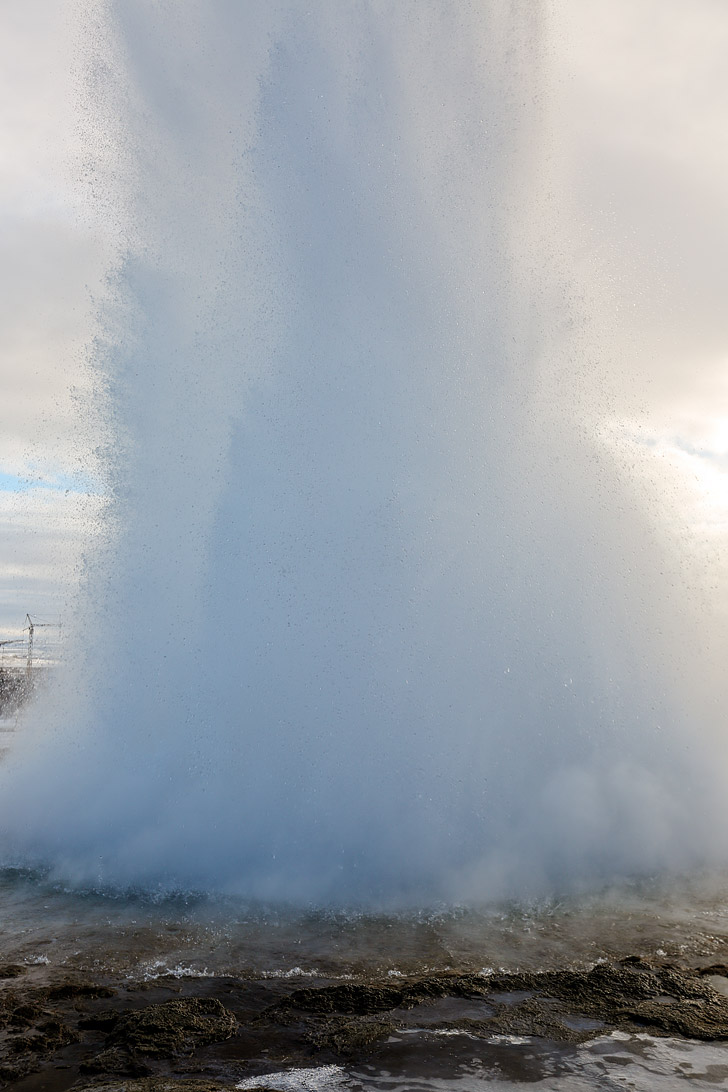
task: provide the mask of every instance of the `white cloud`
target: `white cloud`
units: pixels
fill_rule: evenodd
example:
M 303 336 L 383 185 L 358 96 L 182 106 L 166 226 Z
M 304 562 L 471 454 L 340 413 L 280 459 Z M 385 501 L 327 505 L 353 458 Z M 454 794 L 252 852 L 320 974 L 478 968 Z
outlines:
M 688 6 L 678 0 L 642 0 L 638 5 L 621 0 L 605 5 L 596 0 L 582 0 L 565 8 L 560 98 L 571 180 L 586 240 L 578 270 L 599 308 L 607 297 L 612 330 L 607 352 L 623 372 L 622 398 L 637 401 L 653 417 L 657 431 L 684 423 L 694 434 L 700 420 L 728 415 L 728 388 L 725 381 L 725 362 L 728 357 L 725 257 L 728 247 L 728 147 L 723 136 L 728 108 L 728 9 L 716 0 L 698 0 Z
M 93 327 L 92 295 L 100 290 L 109 253 L 102 233 L 81 207 L 81 189 L 73 180 L 81 154 L 74 113 L 78 107 L 71 7 L 51 0 L 10 0 L 0 12 L 0 229 L 4 241 L 0 276 L 0 475 L 46 481 L 90 471 L 98 438 L 92 406 L 93 375 L 88 363 L 87 347 Z M 100 501 L 73 492 L 42 490 L 17 491 L 6 482 L 0 494 L 0 637 L 30 610 L 40 614 L 57 613 L 74 582 L 74 572 L 93 528 L 90 518 Z
M 728 441 L 728 319 L 725 256 L 728 251 L 728 148 L 724 135 L 728 104 L 728 8 L 718 0 L 698 0 L 687 5 L 678 0 L 615 0 L 607 6 L 598 0 L 581 0 L 561 7 L 558 91 L 567 182 L 573 189 L 576 235 L 574 274 L 592 316 L 611 403 L 611 433 L 619 445 L 624 466 L 635 465 L 654 496 L 668 497 L 678 539 L 689 535 L 695 563 L 711 573 L 715 597 L 728 609 L 728 564 L 721 550 L 728 533 L 728 465 L 724 458 Z
M 102 527 L 102 497 L 44 489 L 31 489 L 24 492 L 0 491 L 0 624 L 3 634 L 14 635 L 26 615 L 44 618 L 60 618 L 67 612 L 83 570 L 82 543 L 89 545 Z

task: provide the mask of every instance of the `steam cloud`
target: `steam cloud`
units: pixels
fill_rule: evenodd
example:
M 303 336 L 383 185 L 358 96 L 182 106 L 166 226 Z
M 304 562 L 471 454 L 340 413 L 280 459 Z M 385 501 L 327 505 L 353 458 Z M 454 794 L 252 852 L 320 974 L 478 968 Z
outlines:
M 109 417 L 110 541 L 89 564 L 76 638 L 77 658 L 0 771 L 0 824 L 7 853 L 51 862 L 58 875 L 81 883 L 164 884 L 228 890 L 256 897 L 325 903 L 485 899 L 622 874 L 721 860 L 727 820 L 716 763 L 720 692 L 717 630 L 706 626 L 707 591 L 665 531 L 671 512 L 603 437 L 616 398 L 602 326 L 569 269 L 577 240 L 555 161 L 547 21 L 538 4 L 333 4 L 187 2 L 167 7 L 113 1 L 90 46 L 89 115 L 99 169 L 97 200 L 114 210 L 122 242 L 102 314 L 105 335 L 96 355 Z

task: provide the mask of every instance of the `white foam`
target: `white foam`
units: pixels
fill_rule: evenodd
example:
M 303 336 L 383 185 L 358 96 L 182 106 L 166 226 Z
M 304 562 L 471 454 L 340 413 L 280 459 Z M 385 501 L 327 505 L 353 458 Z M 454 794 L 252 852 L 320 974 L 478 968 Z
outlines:
M 278 969 L 265 971 L 261 972 L 260 977 L 264 979 L 288 979 L 300 977 L 317 977 L 320 972 L 315 969 L 306 970 L 298 966 L 287 969 Z
M 293 1069 L 245 1079 L 234 1087 L 241 1090 L 262 1087 L 274 1089 L 278 1092 L 330 1092 L 351 1087 L 344 1068 L 334 1065 L 321 1066 L 323 1067 Z
M 141 969 L 144 981 L 151 981 L 163 977 L 186 978 L 199 978 L 210 977 L 212 972 L 205 968 L 200 969 L 181 963 L 171 966 L 160 959 L 144 965 Z
M 521 1045 L 530 1043 L 532 1041 L 530 1037 L 515 1035 L 497 1035 L 495 1036 L 488 1037 L 487 1042 L 494 1044 Z

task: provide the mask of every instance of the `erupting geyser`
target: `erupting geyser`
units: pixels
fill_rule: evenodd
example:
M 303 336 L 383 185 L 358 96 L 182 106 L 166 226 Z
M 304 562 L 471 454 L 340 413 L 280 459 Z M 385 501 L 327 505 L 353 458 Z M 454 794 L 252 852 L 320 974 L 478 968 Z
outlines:
M 712 669 L 700 627 L 672 583 L 681 573 L 639 491 L 597 434 L 609 406 L 608 347 L 596 345 L 569 274 L 568 202 L 550 155 L 547 33 L 539 3 L 452 4 L 429 0 L 353 4 L 190 0 L 170 5 L 110 0 L 90 37 L 87 123 L 95 138 L 96 200 L 118 219 L 119 255 L 102 309 L 96 358 L 109 421 L 109 542 L 85 577 L 77 660 L 1 770 L 0 818 L 6 855 L 50 862 L 58 875 L 85 883 L 174 885 L 296 901 L 349 902 L 481 899 L 634 870 L 679 867 L 719 856 L 725 816 L 711 752 Z

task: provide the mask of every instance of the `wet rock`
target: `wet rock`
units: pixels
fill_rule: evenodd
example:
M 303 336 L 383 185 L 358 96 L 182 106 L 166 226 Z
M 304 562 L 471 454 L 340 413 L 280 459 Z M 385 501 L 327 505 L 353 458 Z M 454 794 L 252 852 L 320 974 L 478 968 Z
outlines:
M 624 966 L 639 967 L 650 970 L 651 966 L 642 956 L 633 954 L 625 957 L 620 960 L 619 963 Z
M 469 975 L 443 975 L 401 981 L 395 986 L 348 983 L 339 986 L 298 989 L 268 1012 L 269 1018 L 282 1022 L 290 1019 L 294 1009 L 319 1023 L 305 1033 L 310 1043 L 339 1052 L 354 1048 L 357 1033 L 363 1032 L 362 1047 L 368 1044 L 362 1026 L 343 1017 L 390 1014 L 390 1021 L 380 1021 L 381 1028 L 398 1023 L 392 1012 L 441 997 L 483 997 L 493 1004 L 493 1014 L 482 1020 L 449 1021 L 447 1026 L 461 1028 L 477 1035 L 508 1034 L 536 1035 L 562 1041 L 582 1042 L 600 1029 L 651 1030 L 654 1034 L 678 1035 L 707 1040 L 728 1039 L 728 998 L 715 991 L 706 977 L 670 966 L 655 966 L 640 956 L 630 956 L 615 964 L 600 964 L 586 971 L 572 969 L 548 972 L 503 974 L 486 978 Z
M 6 1025 L 22 1028 L 32 1026 L 45 1015 L 49 1015 L 42 1007 L 37 1004 L 20 1002 L 8 1008 L 6 1015 Z
M 149 1066 L 133 1052 L 120 1047 L 111 1047 L 83 1061 L 80 1066 L 81 1073 L 90 1074 L 111 1074 L 132 1077 L 147 1077 L 151 1072 Z
M 710 976 L 705 976 L 704 981 L 721 996 L 728 997 L 728 978 L 722 975 L 708 975 Z
M 728 965 L 720 963 L 716 963 L 699 969 L 697 973 L 701 976 L 717 976 L 728 977 Z
M 467 975 L 441 975 L 409 980 L 396 986 L 381 986 L 352 983 L 328 987 L 312 987 L 296 990 L 276 1007 L 283 1011 L 293 1008 L 312 1013 L 344 1013 L 367 1015 L 390 1011 L 399 1007 L 411 1007 L 426 1001 L 449 996 L 462 997 L 482 996 L 486 991 L 485 980 L 477 976 Z
M 379 987 L 349 983 L 337 986 L 318 988 L 305 988 L 297 990 L 280 1004 L 280 1009 L 294 1008 L 313 1013 L 334 1013 L 371 1014 L 390 1010 L 404 1003 L 404 994 L 402 990 L 394 987 Z
M 33 1034 L 19 1036 L 11 1040 L 9 1048 L 12 1053 L 17 1054 L 32 1053 L 44 1055 L 48 1054 L 79 1039 L 78 1033 L 66 1023 L 57 1019 L 51 1019 L 42 1022 L 35 1029 Z
M 59 1049 L 78 1040 L 78 1033 L 69 1024 L 34 1004 L 18 1002 L 16 998 L 10 998 L 10 1006 L 5 1010 L 3 1024 L 10 1034 L 0 1060 L 0 1085 L 16 1081 L 39 1070 L 45 1061 Z
M 44 998 L 51 1001 L 77 998 L 96 999 L 103 998 L 110 998 L 116 995 L 116 990 L 110 987 L 93 983 L 72 980 L 69 980 L 47 988 L 42 991 Z
M 35 1057 L 31 1056 L 16 1061 L 8 1058 L 0 1062 L 0 1081 L 3 1085 L 9 1083 L 20 1080 L 25 1077 L 37 1071 L 41 1068 L 40 1063 Z
M 0 979 L 12 979 L 20 977 L 27 973 L 27 967 L 19 964 L 8 963 L 8 964 L 0 964 Z
M 98 1030 L 104 1031 L 108 1034 L 118 1021 L 121 1013 L 109 1010 L 106 1010 L 99 1013 L 81 1017 L 78 1023 L 79 1028 L 83 1029 Z
M 658 1030 L 664 1034 L 707 1041 L 728 1039 L 728 1003 L 725 998 L 682 999 L 664 1003 L 652 1001 L 644 1002 L 634 1008 L 625 1010 L 620 1014 L 633 1023 L 647 1027 L 653 1032 Z
M 51 1018 L 37 1025 L 35 1034 L 29 1036 L 26 1040 L 31 1050 L 45 1054 L 56 1050 L 73 1042 L 78 1041 L 79 1037 L 78 1032 L 63 1021 L 56 1018 Z
M 361 1019 L 345 1019 L 330 1018 L 310 1032 L 307 1037 L 313 1046 L 320 1050 L 331 1050 L 338 1054 L 356 1053 L 369 1047 L 374 1043 L 389 1036 L 397 1030 L 397 1024 L 392 1021 L 373 1020 L 365 1018 Z
M 180 1054 L 188 1054 L 205 1045 L 230 1038 L 237 1031 L 237 1022 L 233 1014 L 216 998 L 192 998 L 169 1001 L 120 1014 L 107 1038 L 107 1046 L 120 1048 L 135 1054 L 162 1057 L 170 1057 Z
M 148 1077 L 139 1079 L 115 1079 L 111 1081 L 100 1083 L 96 1081 L 91 1085 L 82 1083 L 75 1087 L 79 1090 L 92 1087 L 95 1092 L 226 1092 L 230 1089 L 231 1085 L 212 1080 L 186 1079 L 176 1079 L 168 1077 Z M 266 1092 L 271 1092 L 270 1088 L 266 1088 Z
M 87 980 L 65 980 L 45 988 L 8 985 L 0 993 L 0 1027 L 3 1032 L 0 1060 L 0 1083 L 17 1081 L 39 1069 L 48 1074 L 69 1066 L 85 1087 L 116 1092 L 218 1092 L 226 1086 L 213 1078 L 239 1079 L 240 1071 L 266 1072 L 292 1066 L 310 1066 L 323 1061 L 375 1059 L 388 1039 L 422 1024 L 429 1030 L 459 1030 L 487 1041 L 498 1035 L 534 1036 L 560 1043 L 579 1043 L 614 1030 L 728 1043 L 728 998 L 713 986 L 728 984 L 722 964 L 699 970 L 635 956 L 583 970 L 571 968 L 538 973 L 522 972 L 487 976 L 451 973 L 384 980 L 354 980 L 321 986 L 225 978 L 156 985 L 156 1003 L 138 1007 L 144 996 L 124 982 L 115 991 Z M 115 996 L 110 1006 L 102 999 Z
M 459 1021 L 449 1026 L 467 1030 L 477 1036 L 488 1037 L 494 1034 L 524 1036 L 536 1036 L 558 1042 L 579 1042 L 591 1037 L 592 1033 L 580 1027 L 578 1021 L 570 1019 L 570 1015 L 559 1010 L 537 998 L 530 998 L 512 1005 L 501 1006 L 490 1021 Z
M 618 965 L 600 964 L 586 972 L 572 971 L 550 972 L 531 976 L 532 987 L 576 1006 L 586 1007 L 590 1010 L 604 1006 L 611 1008 L 620 1006 L 630 1000 L 643 1000 L 664 992 L 657 977 L 651 970 L 640 965 L 639 969 L 630 969 Z

